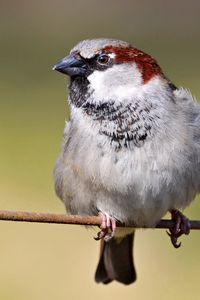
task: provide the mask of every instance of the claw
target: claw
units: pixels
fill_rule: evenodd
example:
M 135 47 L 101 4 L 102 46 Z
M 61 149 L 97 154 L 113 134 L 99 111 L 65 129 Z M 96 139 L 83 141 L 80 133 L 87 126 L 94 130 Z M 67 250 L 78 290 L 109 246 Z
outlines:
M 187 235 L 190 233 L 190 224 L 189 219 L 180 212 L 180 211 L 174 209 L 170 211 L 171 215 L 171 218 L 175 223 L 174 227 L 170 229 L 167 232 L 167 233 L 170 237 L 172 243 L 175 248 L 179 248 L 181 245 L 181 243 L 178 243 L 178 238 L 182 235 L 184 234 Z
M 169 235 L 167 236 L 170 236 L 171 241 L 173 245 L 175 248 L 179 248 L 181 246 L 181 242 L 179 243 L 177 243 L 178 239 L 178 237 L 173 235 L 173 234 L 168 231 L 165 232 Z
M 93 238 L 96 240 L 104 239 L 106 242 L 108 241 L 114 236 L 116 228 L 116 219 L 110 216 L 106 213 L 100 212 L 99 215 L 101 216 L 102 220 L 100 227 L 101 231 L 98 232 L 96 237 Z

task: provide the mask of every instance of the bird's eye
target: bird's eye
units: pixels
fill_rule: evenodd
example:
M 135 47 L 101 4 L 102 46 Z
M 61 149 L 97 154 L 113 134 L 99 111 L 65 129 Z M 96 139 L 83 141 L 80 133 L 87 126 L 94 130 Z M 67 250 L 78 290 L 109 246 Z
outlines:
M 97 62 L 102 65 L 105 65 L 109 63 L 110 61 L 110 57 L 109 56 L 105 54 L 102 54 L 97 57 Z

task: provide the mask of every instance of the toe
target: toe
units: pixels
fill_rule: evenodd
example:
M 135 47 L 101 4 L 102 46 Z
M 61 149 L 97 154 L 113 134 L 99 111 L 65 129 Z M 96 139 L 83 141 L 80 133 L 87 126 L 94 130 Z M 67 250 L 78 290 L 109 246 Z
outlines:
M 188 235 L 190 231 L 190 223 L 189 219 L 180 212 L 181 211 L 175 210 L 171 210 L 171 217 L 172 219 L 175 223 L 174 227 L 169 230 L 168 234 L 170 237 L 172 243 L 175 248 L 179 248 L 181 245 L 181 243 L 178 243 L 178 238 L 183 234 L 184 234 Z
M 100 227 L 101 231 L 97 234 L 97 237 L 95 237 L 95 240 L 105 239 L 103 240 L 108 241 L 114 236 L 116 229 L 116 219 L 112 217 L 107 213 L 103 212 L 99 212 L 99 216 L 101 217 L 101 223 Z

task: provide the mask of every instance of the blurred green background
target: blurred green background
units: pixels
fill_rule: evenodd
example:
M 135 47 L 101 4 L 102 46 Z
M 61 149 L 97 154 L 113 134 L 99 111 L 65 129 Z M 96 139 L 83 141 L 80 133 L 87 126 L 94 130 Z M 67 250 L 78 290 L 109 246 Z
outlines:
M 84 38 L 103 37 L 111 37 L 126 40 L 156 57 L 168 77 L 176 84 L 189 88 L 196 97 L 200 99 L 200 66 L 199 62 L 200 44 L 200 2 L 195 0 L 187 1 L 113 1 L 76 0 L 72 1 L 23 0 L 0 2 L 0 53 L 0 84 L 1 88 L 0 113 L 0 180 L 1 184 L 0 195 L 0 209 L 20 210 L 64 213 L 64 207 L 54 194 L 52 170 L 60 148 L 64 123 L 69 114 L 66 91 L 67 78 L 51 70 L 54 63 L 66 55 L 73 45 Z M 199 299 L 200 293 L 199 288 L 200 266 L 199 260 L 200 244 L 200 232 L 192 231 L 189 237 L 182 237 L 182 247 L 177 250 L 173 249 L 164 230 L 139 230 L 136 235 L 135 256 L 138 278 L 135 284 L 127 287 L 114 283 L 107 286 L 94 284 L 93 277 L 99 253 L 99 244 L 92 239 L 94 232 L 78 226 L 11 223 L 0 221 L 0 299 L 38 300 L 43 299 L 121 299 Z M 191 218 L 200 220 L 200 205 L 197 199 L 185 213 Z

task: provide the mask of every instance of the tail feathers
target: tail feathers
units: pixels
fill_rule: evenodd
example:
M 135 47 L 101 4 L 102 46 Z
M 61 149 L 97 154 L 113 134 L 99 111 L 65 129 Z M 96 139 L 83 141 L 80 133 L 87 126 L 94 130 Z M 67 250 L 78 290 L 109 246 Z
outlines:
M 101 254 L 98 266 L 95 275 L 95 279 L 97 283 L 101 282 L 107 284 L 112 281 L 115 280 L 122 283 L 127 285 L 133 283 L 136 279 L 136 272 L 134 266 L 132 250 L 133 248 L 134 234 L 130 234 L 120 239 L 114 238 L 107 242 L 101 241 Z

